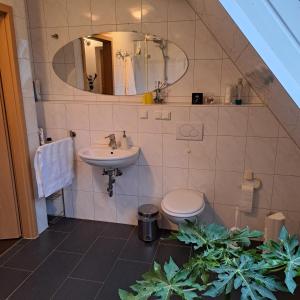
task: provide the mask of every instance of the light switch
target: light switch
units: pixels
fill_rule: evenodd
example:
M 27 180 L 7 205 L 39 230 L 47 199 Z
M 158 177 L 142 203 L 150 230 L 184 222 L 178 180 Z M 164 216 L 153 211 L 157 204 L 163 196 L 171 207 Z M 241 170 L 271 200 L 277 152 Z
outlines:
M 201 123 L 195 123 L 181 122 L 176 124 L 176 139 L 179 140 L 187 140 L 202 141 L 203 139 L 203 124 Z
M 157 120 L 161 120 L 162 118 L 162 112 L 160 111 L 154 111 L 154 118 Z
M 140 110 L 139 113 L 139 118 L 142 119 L 148 119 L 148 111 L 146 110 Z
M 162 111 L 162 120 L 171 120 L 171 112 L 169 111 Z

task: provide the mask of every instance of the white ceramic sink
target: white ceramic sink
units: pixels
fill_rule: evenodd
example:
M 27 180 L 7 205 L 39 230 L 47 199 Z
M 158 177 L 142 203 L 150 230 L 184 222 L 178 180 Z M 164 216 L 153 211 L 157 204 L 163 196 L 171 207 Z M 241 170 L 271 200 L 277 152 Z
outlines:
M 79 157 L 85 162 L 91 165 L 102 167 L 108 169 L 123 168 L 131 165 L 135 163 L 138 158 L 140 148 L 133 146 L 128 149 L 124 150 L 119 148 L 114 150 L 110 147 L 105 145 L 93 146 L 81 149 L 78 153 Z

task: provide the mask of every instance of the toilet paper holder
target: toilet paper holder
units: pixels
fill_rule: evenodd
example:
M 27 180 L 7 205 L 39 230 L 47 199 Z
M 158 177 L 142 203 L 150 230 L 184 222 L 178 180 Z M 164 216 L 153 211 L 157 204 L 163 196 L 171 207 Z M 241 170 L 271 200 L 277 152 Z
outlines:
M 261 180 L 259 178 L 255 178 L 253 172 L 254 171 L 249 170 L 245 170 L 244 175 L 244 181 L 241 185 L 241 188 L 244 185 L 252 185 L 254 189 L 259 189 L 261 186 Z

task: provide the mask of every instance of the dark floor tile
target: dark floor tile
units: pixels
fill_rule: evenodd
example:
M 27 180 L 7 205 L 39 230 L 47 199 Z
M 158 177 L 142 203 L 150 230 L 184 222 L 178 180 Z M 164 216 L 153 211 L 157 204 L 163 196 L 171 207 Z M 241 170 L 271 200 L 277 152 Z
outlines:
M 134 228 L 134 226 L 130 225 L 114 223 L 108 223 L 101 236 L 111 238 L 119 238 L 128 239 L 130 235 Z
M 137 229 L 136 228 L 127 243 L 120 256 L 121 258 L 133 260 L 142 261 L 151 263 L 152 262 L 158 245 L 158 241 L 148 243 L 141 241 L 138 237 Z
M 11 297 L 10 300 L 17 299 L 31 299 L 33 300 L 50 299 L 51 295 L 55 292 L 62 282 L 72 270 L 78 262 L 81 256 L 76 254 L 72 254 L 59 252 L 53 252 L 47 259 L 22 285 Z
M 33 270 L 53 251 L 63 240 L 66 236 L 66 233 L 46 231 L 40 235 L 36 240 L 33 240 L 29 243 L 21 250 L 14 256 L 8 260 L 8 261 L 5 265 L 12 267 L 29 270 Z
M 99 300 L 119 300 L 118 291 L 121 287 L 121 289 L 129 290 L 129 286 L 133 285 L 137 279 L 141 279 L 141 275 L 149 270 L 151 264 L 146 263 L 118 260 L 112 272 L 106 281 L 105 285 L 104 285 L 96 299 Z
M 181 266 L 186 263 L 189 259 L 191 251 L 191 247 L 174 246 L 162 244 L 160 244 L 156 253 L 155 257 L 155 261 L 161 264 L 165 264 L 164 263 L 169 261 L 170 257 L 171 257 L 178 266 Z
M 171 235 L 173 231 L 168 230 L 164 229 L 162 229 L 160 235 L 160 243 L 163 244 L 178 246 L 185 246 L 185 244 L 176 239 L 172 239 L 171 236 Z
M 10 239 L 6 240 L 0 240 L 0 255 L 7 251 L 10 248 L 16 243 L 17 243 L 19 239 Z
M 82 221 L 74 230 L 66 240 L 60 245 L 59 249 L 61 250 L 68 251 L 72 252 L 85 253 L 92 244 L 103 231 L 107 223 L 102 222 L 88 221 Z
M 62 218 L 54 224 L 51 224 L 48 230 L 55 231 L 68 232 L 66 233 L 71 232 L 75 229 L 77 225 L 81 223 L 81 220 L 69 218 Z
M 120 252 L 126 241 L 121 239 L 117 239 L 99 238 L 89 251 L 87 253 L 83 259 L 71 275 L 71 277 L 84 279 L 88 280 L 99 281 L 101 282 L 105 280 L 112 268 Z
M 32 240 L 29 240 L 21 239 L 11 247 L 11 248 L 1 255 L 0 256 L 0 266 L 2 266 L 4 264 L 14 255 L 28 243 Z
M 25 271 L 8 269 L 9 268 L 0 267 L 0 300 L 5 299 L 19 286 L 30 273 Z
M 68 299 L 77 300 L 90 300 L 94 299 L 99 289 L 101 288 L 102 284 L 94 282 L 75 279 L 68 278 L 64 283 L 62 287 L 57 291 L 52 299 L 55 300 L 64 300 Z

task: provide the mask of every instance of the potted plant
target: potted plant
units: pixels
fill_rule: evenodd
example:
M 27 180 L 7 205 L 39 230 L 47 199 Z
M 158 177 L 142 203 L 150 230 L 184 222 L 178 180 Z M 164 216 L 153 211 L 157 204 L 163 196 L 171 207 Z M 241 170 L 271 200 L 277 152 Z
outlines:
M 242 300 L 276 299 L 275 293 L 279 291 L 290 293 L 294 293 L 297 285 L 294 279 L 300 275 L 300 249 L 299 242 L 295 236 L 289 235 L 285 227 L 282 227 L 278 241 L 269 241 L 255 247 L 251 247 L 251 240 L 262 237 L 262 232 L 256 231 L 251 231 L 247 228 L 231 231 L 224 227 L 216 224 L 200 225 L 188 222 L 180 226 L 178 232 L 172 234 L 172 238 L 193 246 L 194 251 L 189 261 L 183 267 L 178 267 L 172 258 L 162 266 L 155 262 L 152 270 L 143 275 L 143 280 L 137 282 L 131 286 L 131 292 L 119 290 L 119 295 L 122 300 L 170 299 L 175 295 L 186 300 L 200 299 L 202 295 L 214 298 L 223 294 L 225 299 L 229 300 L 234 290 L 239 290 Z

